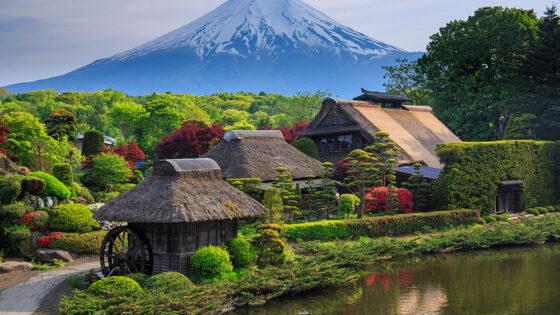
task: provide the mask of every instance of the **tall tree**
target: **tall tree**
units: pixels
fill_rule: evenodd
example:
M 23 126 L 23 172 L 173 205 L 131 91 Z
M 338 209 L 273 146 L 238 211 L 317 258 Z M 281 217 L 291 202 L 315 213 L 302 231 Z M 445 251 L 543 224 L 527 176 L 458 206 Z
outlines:
M 396 59 L 397 65 L 385 66 L 383 68 L 386 72 L 384 76 L 385 81 L 383 85 L 388 93 L 403 95 L 411 99 L 413 104 L 422 105 L 429 105 L 431 102 L 429 91 L 424 85 L 423 77 L 416 71 L 417 65 L 417 61 L 410 61 L 406 59 Z
M 75 140 L 76 133 L 77 129 L 75 115 L 71 111 L 61 108 L 60 108 L 53 111 L 50 116 L 45 122 L 48 134 L 55 139 L 59 140 L 65 137 L 66 139 L 71 140 Z
M 358 149 L 349 153 L 346 159 L 347 174 L 344 179 L 344 183 L 353 194 L 360 198 L 361 202 L 357 212 L 358 219 L 363 217 L 365 205 L 365 196 L 369 188 L 373 186 L 376 183 L 377 179 L 378 170 L 376 166 L 377 158 L 372 154 L 364 150 Z
M 301 198 L 297 189 L 294 189 L 294 186 L 292 174 L 284 167 L 277 167 L 276 170 L 277 174 L 273 182 L 273 187 L 274 187 L 280 190 L 283 203 L 283 209 L 286 222 L 294 219 L 302 214 L 298 206 L 298 202 L 299 202 Z
M 502 139 L 507 125 L 522 103 L 519 98 L 519 92 L 516 85 L 517 71 L 526 58 L 532 44 L 537 38 L 537 26 L 538 20 L 534 12 L 520 9 L 496 7 L 485 7 L 478 10 L 466 20 L 452 21 L 432 36 L 425 55 L 419 61 L 418 72 L 426 78 L 425 85 L 431 92 L 432 105 L 436 114 L 456 133 L 465 140 L 476 139 Z

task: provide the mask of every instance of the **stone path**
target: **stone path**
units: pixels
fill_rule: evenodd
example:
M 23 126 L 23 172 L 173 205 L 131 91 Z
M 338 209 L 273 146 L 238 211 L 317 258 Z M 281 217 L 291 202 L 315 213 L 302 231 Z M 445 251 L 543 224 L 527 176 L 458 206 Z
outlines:
M 99 261 L 93 261 L 61 268 L 56 270 L 45 272 L 31 278 L 26 282 L 10 288 L 0 290 L 0 314 L 4 315 L 19 314 L 17 315 L 30 314 L 34 314 L 39 307 L 43 299 L 56 287 L 64 281 L 68 279 L 71 275 L 93 269 L 99 270 Z

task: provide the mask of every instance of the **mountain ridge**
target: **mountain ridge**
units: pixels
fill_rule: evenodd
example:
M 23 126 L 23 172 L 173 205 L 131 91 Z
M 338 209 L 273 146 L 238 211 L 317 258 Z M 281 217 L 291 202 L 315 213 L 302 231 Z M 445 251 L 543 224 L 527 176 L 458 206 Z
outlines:
M 399 48 L 373 39 L 339 23 L 300 0 L 229 0 L 207 14 L 177 29 L 144 44 L 110 57 L 97 60 L 83 67 L 63 75 L 36 81 L 7 86 L 11 92 L 24 92 L 28 90 L 50 88 L 60 91 L 68 90 L 87 91 L 109 88 L 122 90 L 132 95 L 166 91 L 197 94 L 244 91 L 255 92 L 263 91 L 290 94 L 305 91 L 327 90 L 336 95 L 351 95 L 360 87 L 381 88 L 383 73 L 381 66 L 393 64 L 395 58 L 416 59 L 421 53 L 409 53 Z

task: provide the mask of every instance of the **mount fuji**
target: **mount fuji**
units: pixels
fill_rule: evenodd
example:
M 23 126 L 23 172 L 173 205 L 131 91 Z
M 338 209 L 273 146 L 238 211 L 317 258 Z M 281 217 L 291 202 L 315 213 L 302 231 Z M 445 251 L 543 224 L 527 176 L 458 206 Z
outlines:
M 162 92 L 205 94 L 242 91 L 293 94 L 297 92 L 326 90 L 337 96 L 353 96 L 362 87 L 377 89 L 381 88 L 384 73 L 382 66 L 394 64 L 396 58 L 417 59 L 422 53 L 407 51 L 373 39 L 339 23 L 300 0 L 229 0 L 206 15 L 178 29 L 135 48 L 95 62 L 63 75 L 41 80 L 7 86 L 8 91 L 18 93 L 41 89 L 53 89 L 59 91 L 91 91 L 112 88 L 134 95 Z

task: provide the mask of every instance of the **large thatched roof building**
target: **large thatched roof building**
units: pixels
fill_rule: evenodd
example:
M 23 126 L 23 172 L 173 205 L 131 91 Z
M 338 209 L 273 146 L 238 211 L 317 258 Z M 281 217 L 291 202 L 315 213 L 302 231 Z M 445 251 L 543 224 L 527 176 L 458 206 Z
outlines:
M 274 180 L 277 174 L 275 169 L 280 166 L 287 168 L 292 175 L 294 179 L 303 179 L 310 176 L 317 177 L 322 174 L 322 163 L 304 154 L 291 145 L 286 142 L 281 132 L 277 130 L 241 130 L 237 131 L 229 131 L 224 135 L 224 139 L 214 148 L 202 157 L 213 159 L 221 167 L 223 178 L 259 178 L 265 182 Z
M 364 94 L 357 98 L 365 100 L 337 100 L 330 98 L 325 99 L 319 113 L 300 136 L 312 138 L 317 144 L 321 160 L 326 161 L 337 161 L 345 158 L 350 151 L 367 146 L 373 142 L 377 131 L 385 131 L 390 133 L 390 138 L 402 149 L 398 164 L 403 165 L 420 162 L 427 166 L 442 168 L 435 150 L 438 144 L 462 141 L 441 122 L 435 117 L 429 106 L 413 106 L 401 104 L 405 99 L 392 96 L 380 95 L 364 90 Z M 388 103 L 375 103 L 376 98 Z M 397 101 L 390 104 L 387 98 Z
M 219 166 L 211 159 L 184 159 L 182 160 L 162 160 L 155 165 L 153 173 L 137 186 L 102 206 L 94 215 L 97 220 L 128 222 L 128 228 L 140 237 L 129 238 L 127 258 L 126 263 L 134 267 L 130 262 L 142 259 L 149 262 L 142 265 L 151 265 L 146 272 L 160 273 L 167 271 L 175 271 L 191 274 L 190 258 L 197 248 L 214 244 L 222 244 L 237 235 L 237 218 L 265 215 L 268 210 L 258 202 L 226 183 L 222 178 Z M 105 254 L 102 259 L 102 266 L 119 266 L 111 254 Z M 138 257 L 138 248 L 149 248 L 146 255 Z M 103 252 L 110 252 L 114 246 L 103 244 Z

